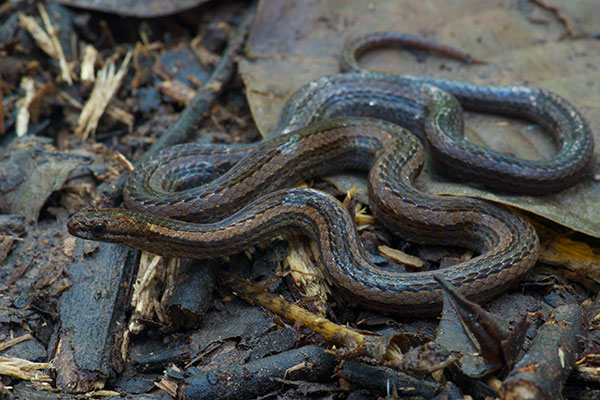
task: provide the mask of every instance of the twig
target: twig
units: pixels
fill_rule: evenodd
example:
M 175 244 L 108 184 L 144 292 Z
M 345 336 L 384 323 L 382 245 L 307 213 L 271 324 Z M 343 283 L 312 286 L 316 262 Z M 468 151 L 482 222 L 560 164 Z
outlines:
M 33 338 L 31 334 L 26 334 L 0 343 L 0 351 L 3 351 L 19 343 L 29 340 Z
M 237 295 L 246 301 L 263 307 L 290 321 L 304 325 L 309 329 L 322 335 L 326 340 L 343 346 L 349 355 L 357 355 L 370 357 L 377 362 L 390 361 L 399 361 L 402 357 L 401 351 L 395 342 L 395 337 L 372 334 L 365 334 L 346 326 L 336 324 L 325 318 L 316 315 L 298 306 L 289 302 L 282 297 L 263 290 L 258 286 L 229 273 L 222 272 L 223 279 L 222 284 L 230 288 Z
M 527 353 L 514 367 L 508 378 L 503 382 L 503 399 L 556 399 L 561 398 L 561 390 L 565 382 L 574 366 L 578 349 L 578 337 L 584 335 L 582 311 L 580 305 L 565 305 L 557 308 L 546 323 L 539 329 Z

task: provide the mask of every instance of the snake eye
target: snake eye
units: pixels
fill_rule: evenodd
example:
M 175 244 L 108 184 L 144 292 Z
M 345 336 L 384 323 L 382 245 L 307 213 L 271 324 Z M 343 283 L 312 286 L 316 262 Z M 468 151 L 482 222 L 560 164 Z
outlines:
M 93 225 L 91 229 L 93 235 L 98 236 L 100 236 L 104 234 L 106 230 L 106 226 L 105 224 L 100 222 Z

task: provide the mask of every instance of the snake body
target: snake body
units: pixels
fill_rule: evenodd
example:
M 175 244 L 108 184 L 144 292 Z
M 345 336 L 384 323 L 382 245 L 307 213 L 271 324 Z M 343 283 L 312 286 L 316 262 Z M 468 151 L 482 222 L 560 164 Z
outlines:
M 397 123 L 416 133 L 427 145 L 436 164 L 455 176 L 506 191 L 544 194 L 562 190 L 583 178 L 593 152 L 592 136 L 583 117 L 569 102 L 546 90 L 515 86 L 484 86 L 426 77 L 395 76 L 368 72 L 353 72 L 320 78 L 305 85 L 289 98 L 269 139 L 254 145 L 237 147 L 181 145 L 162 151 L 133 172 L 124 190 L 125 202 L 130 210 L 83 210 L 74 215 L 68 225 L 70 233 L 88 239 L 116 242 L 168 256 L 191 257 L 217 257 L 236 252 L 278 234 L 300 232 L 317 240 L 323 267 L 330 281 L 366 306 L 404 314 L 426 314 L 440 309 L 441 287 L 430 272 L 406 273 L 383 271 L 375 267 L 358 239 L 348 212 L 332 197 L 309 189 L 287 189 L 302 180 L 348 169 L 369 170 L 370 206 L 379 221 L 401 237 L 418 242 L 461 245 L 472 249 L 481 255 L 442 271 L 442 276 L 472 298 L 485 300 L 514 284 L 535 262 L 540 243 L 532 227 L 521 217 L 500 207 L 477 199 L 431 197 L 418 191 L 411 184 L 423 165 L 422 143 Z M 478 146 L 463 139 L 462 106 L 470 110 L 520 117 L 536 122 L 553 135 L 559 151 L 550 161 L 523 160 Z
M 361 118 L 357 119 L 333 120 L 291 133 L 283 141 L 281 135 L 263 143 L 253 152 L 274 157 L 269 174 L 289 178 L 294 171 L 301 176 L 315 168 L 311 164 L 295 165 L 292 173 L 289 165 L 276 162 L 278 155 L 295 151 L 293 159 L 301 158 L 304 150 L 310 149 L 324 165 L 369 170 L 371 207 L 379 220 L 401 237 L 417 242 L 450 243 L 468 247 L 482 255 L 441 271 L 443 277 L 458 287 L 467 295 L 480 300 L 488 299 L 516 282 L 536 261 L 539 244 L 535 231 L 523 218 L 500 207 L 476 199 L 429 196 L 418 191 L 411 184 L 423 166 L 424 154 L 421 142 L 413 135 L 396 125 L 381 121 Z M 337 200 L 326 194 L 310 189 L 286 189 L 272 192 L 257 199 L 237 212 L 217 222 L 202 224 L 185 222 L 123 210 L 80 210 L 69 222 L 69 232 L 88 239 L 117 242 L 155 253 L 178 257 L 206 258 L 232 254 L 280 234 L 302 233 L 316 240 L 326 275 L 331 282 L 366 306 L 402 314 L 429 314 L 440 309 L 441 287 L 430 272 L 404 273 L 385 271 L 374 265 L 358 238 L 351 216 Z M 290 142 L 303 149 L 290 150 Z M 253 173 L 260 174 L 260 167 Z
M 332 118 L 359 116 L 384 119 L 398 124 L 417 134 L 427 142 L 432 157 L 439 170 L 456 178 L 478 183 L 504 191 L 541 195 L 563 190 L 584 178 L 593 149 L 592 135 L 583 117 L 569 102 L 548 91 L 517 86 L 481 86 L 459 82 L 420 77 L 404 77 L 368 72 L 355 72 L 324 77 L 309 83 L 293 94 L 284 107 L 277 125 L 269 136 L 279 136 L 314 123 Z M 164 216 L 200 222 L 219 220 L 270 190 L 280 189 L 294 184 L 286 178 L 270 175 L 269 155 L 253 151 L 257 146 L 235 147 L 189 145 L 185 144 L 166 149 L 134 172 L 123 190 L 128 209 Z M 485 148 L 463 138 L 462 104 L 473 111 L 523 117 L 538 123 L 552 135 L 559 148 L 553 159 L 537 161 L 526 160 Z M 292 158 L 288 151 L 289 164 L 309 162 L 320 164 L 318 158 L 305 150 L 301 160 Z M 209 178 L 199 172 L 218 175 L 244 157 L 248 159 L 214 181 L 204 184 Z M 323 169 L 322 175 L 333 171 Z

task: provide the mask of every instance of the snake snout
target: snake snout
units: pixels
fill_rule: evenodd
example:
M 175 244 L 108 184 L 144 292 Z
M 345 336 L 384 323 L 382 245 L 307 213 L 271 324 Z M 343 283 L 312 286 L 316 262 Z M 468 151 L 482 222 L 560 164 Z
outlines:
M 86 229 L 86 225 L 81 221 L 76 218 L 76 214 L 69 219 L 67 223 L 67 229 L 69 233 L 74 236 L 86 239 L 89 239 L 91 235 L 90 234 L 88 229 Z
M 70 234 L 73 235 L 79 236 L 78 234 L 81 230 L 81 225 L 78 221 L 71 218 L 67 223 L 67 229 Z

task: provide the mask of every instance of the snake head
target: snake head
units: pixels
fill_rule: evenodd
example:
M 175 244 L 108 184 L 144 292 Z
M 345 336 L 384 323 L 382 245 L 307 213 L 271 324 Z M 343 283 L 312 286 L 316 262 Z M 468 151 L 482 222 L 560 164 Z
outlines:
M 67 224 L 67 228 L 70 234 L 84 239 L 111 242 L 122 242 L 131 237 L 130 235 L 136 233 L 136 223 L 131 212 L 120 209 L 104 209 L 100 210 L 89 208 L 81 209 L 71 217 Z

